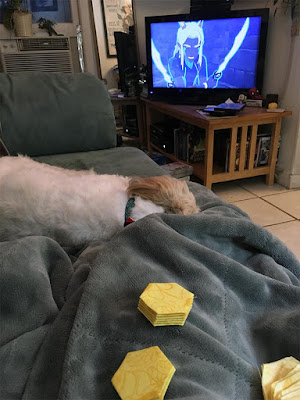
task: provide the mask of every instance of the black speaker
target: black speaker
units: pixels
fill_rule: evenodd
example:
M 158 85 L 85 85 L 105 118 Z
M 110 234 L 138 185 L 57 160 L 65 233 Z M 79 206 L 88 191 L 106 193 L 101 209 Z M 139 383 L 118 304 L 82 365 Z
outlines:
M 135 37 L 133 33 L 128 34 L 123 32 L 114 32 L 115 43 L 116 47 L 118 67 L 119 77 L 119 86 L 122 92 L 128 97 L 136 96 L 138 93 L 138 76 L 137 59 L 137 55 Z

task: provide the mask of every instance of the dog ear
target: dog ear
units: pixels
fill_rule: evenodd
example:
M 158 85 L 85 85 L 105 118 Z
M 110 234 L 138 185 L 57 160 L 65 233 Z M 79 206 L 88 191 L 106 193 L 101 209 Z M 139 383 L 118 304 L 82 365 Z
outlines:
M 150 200 L 157 205 L 162 206 L 167 213 L 184 214 L 191 214 L 196 213 L 200 210 L 196 205 L 195 199 L 192 193 L 190 192 L 186 182 L 167 176 L 160 176 L 156 177 L 145 178 L 135 177 L 130 180 L 127 192 L 129 197 L 138 196 L 146 200 Z
M 159 191 L 161 190 L 163 185 L 163 181 L 167 181 L 164 179 L 160 179 L 165 177 L 154 177 L 144 178 L 138 177 L 134 177 L 130 179 L 129 185 L 127 191 L 129 196 L 140 196 L 140 197 L 145 199 L 152 200 L 157 196 Z

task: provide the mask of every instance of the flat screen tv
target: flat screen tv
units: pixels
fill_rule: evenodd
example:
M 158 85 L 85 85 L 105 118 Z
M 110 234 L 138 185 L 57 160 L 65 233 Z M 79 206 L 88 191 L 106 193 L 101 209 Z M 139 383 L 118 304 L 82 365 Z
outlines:
M 225 101 L 228 96 L 236 100 L 241 93 L 246 94 L 253 86 L 262 91 L 265 54 L 269 13 L 269 9 L 254 9 L 252 10 L 245 10 L 214 12 L 205 13 L 149 17 L 145 17 L 149 97 L 153 99 L 185 104 L 214 104 Z

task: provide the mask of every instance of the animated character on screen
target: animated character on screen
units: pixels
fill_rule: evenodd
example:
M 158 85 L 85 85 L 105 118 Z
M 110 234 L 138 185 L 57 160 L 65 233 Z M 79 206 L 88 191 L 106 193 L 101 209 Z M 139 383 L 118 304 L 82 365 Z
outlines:
M 151 42 L 152 50 L 152 60 L 163 75 L 168 87 L 189 87 L 212 88 L 216 88 L 229 61 L 236 53 L 244 40 L 249 27 L 249 18 L 246 18 L 242 28 L 235 39 L 232 47 L 222 63 L 220 64 L 219 68 L 209 75 L 208 70 L 208 63 L 206 58 L 203 53 L 204 36 L 203 27 L 203 21 L 193 22 L 179 22 L 180 26 L 177 32 L 177 39 L 173 54 L 168 63 L 168 70 L 163 66 L 160 55 L 153 41 Z
M 201 87 L 208 88 L 207 60 L 203 53 L 204 35 L 202 27 L 204 21 L 199 21 L 197 22 L 191 22 L 187 23 L 183 22 L 179 22 L 180 27 L 177 32 L 177 40 L 172 58 L 169 59 L 168 66 L 168 71 L 175 87 Z

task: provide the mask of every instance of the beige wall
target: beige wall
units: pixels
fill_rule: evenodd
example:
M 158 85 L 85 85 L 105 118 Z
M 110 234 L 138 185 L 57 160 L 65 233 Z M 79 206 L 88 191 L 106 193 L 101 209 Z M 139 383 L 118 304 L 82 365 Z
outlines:
M 278 182 L 287 187 L 292 188 L 300 187 L 300 83 L 300 36 L 291 37 L 291 30 L 292 24 L 290 13 L 285 11 L 281 6 L 278 10 L 274 18 L 274 12 L 273 1 L 266 2 L 265 0 L 235 0 L 234 9 L 250 8 L 262 8 L 266 6 L 270 8 L 270 15 L 265 66 L 264 89 L 264 94 L 271 93 L 275 93 L 279 94 L 279 106 L 293 111 L 293 116 L 284 118 L 282 125 L 282 139 L 280 152 L 276 170 L 276 174 Z
M 288 69 L 289 73 L 286 84 L 286 89 L 283 94 L 282 101 L 282 106 L 293 111 L 293 116 L 285 119 L 282 126 L 282 146 L 278 163 L 279 174 L 278 175 L 278 181 L 289 188 L 300 188 L 300 71 L 300 36 L 295 36 L 291 44 L 291 53 L 289 60 L 290 68 Z

